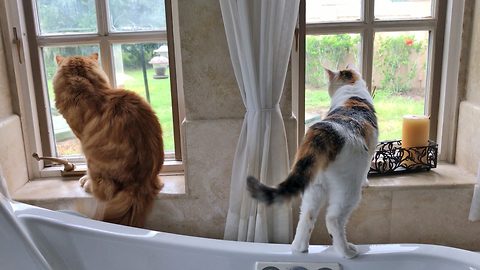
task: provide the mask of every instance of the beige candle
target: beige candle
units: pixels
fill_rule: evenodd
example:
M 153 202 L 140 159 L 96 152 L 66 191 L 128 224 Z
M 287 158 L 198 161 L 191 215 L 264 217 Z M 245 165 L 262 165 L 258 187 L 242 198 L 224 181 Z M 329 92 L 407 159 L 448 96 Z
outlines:
M 402 148 L 419 147 L 428 146 L 429 133 L 429 129 L 430 121 L 429 116 L 421 115 L 406 115 L 403 117 L 402 136 Z M 422 162 L 426 164 L 426 156 L 422 158 Z M 414 163 L 410 161 L 403 163 L 409 165 Z M 418 157 L 413 158 L 418 161 Z

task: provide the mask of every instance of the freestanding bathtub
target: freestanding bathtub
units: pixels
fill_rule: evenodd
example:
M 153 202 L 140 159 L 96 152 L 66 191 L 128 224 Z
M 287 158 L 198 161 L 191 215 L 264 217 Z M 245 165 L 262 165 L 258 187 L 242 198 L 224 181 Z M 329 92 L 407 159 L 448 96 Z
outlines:
M 0 194 L 0 269 L 160 269 L 197 269 L 206 270 L 225 269 L 246 270 L 253 269 L 272 270 L 283 269 L 302 270 L 306 269 L 337 270 L 409 269 L 462 270 L 480 270 L 480 254 L 463 250 L 441 246 L 408 244 L 374 245 L 359 245 L 359 256 L 351 260 L 343 259 L 334 252 L 331 246 L 310 246 L 309 254 L 291 254 L 290 245 L 280 244 L 246 243 L 185 236 L 123 226 L 96 221 L 64 213 L 48 210 L 9 200 Z

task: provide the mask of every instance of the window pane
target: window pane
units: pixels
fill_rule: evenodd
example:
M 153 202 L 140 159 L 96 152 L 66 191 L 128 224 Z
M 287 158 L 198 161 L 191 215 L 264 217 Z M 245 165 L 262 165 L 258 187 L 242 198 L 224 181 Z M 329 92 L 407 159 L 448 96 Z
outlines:
M 327 89 L 328 77 L 324 70 L 323 66 L 333 70 L 344 69 L 348 63 L 354 63 L 359 69 L 360 55 L 360 34 L 340 34 L 338 35 L 330 35 L 306 36 L 306 59 L 305 82 L 306 86 L 305 93 L 305 125 L 309 126 L 319 121 L 326 116 L 330 105 L 330 99 Z
M 168 52 L 166 43 L 145 43 L 143 44 L 117 44 L 113 45 L 116 79 L 116 84 L 118 88 L 123 88 L 138 93 L 150 103 L 158 118 L 163 130 L 164 151 L 175 150 L 174 143 L 173 126 L 171 92 L 168 63 Z
M 339 0 L 335 1 L 327 0 L 306 0 L 306 23 L 330 22 L 347 21 L 351 21 L 360 20 L 361 8 L 362 0 Z
M 165 5 L 164 0 L 109 0 L 110 23 L 110 31 L 123 31 L 146 30 L 166 30 Z
M 429 31 L 412 31 L 410 32 L 377 32 L 375 36 L 372 86 L 376 87 L 374 101 L 378 119 L 380 135 L 379 139 L 384 140 L 401 139 L 402 119 L 404 115 L 423 115 L 426 83 L 426 72 L 428 53 Z
M 86 46 L 56 47 L 47 47 L 43 48 L 43 54 L 45 71 L 48 91 L 48 95 L 50 103 L 50 111 L 51 121 L 53 125 L 54 138 L 57 154 L 57 156 L 77 155 L 82 154 L 79 140 L 75 136 L 69 127 L 63 116 L 59 114 L 55 107 L 54 94 L 52 84 L 52 80 L 56 70 L 56 63 L 55 56 L 59 55 L 64 57 L 77 56 L 81 55 L 88 56 L 99 51 L 99 47 L 96 45 L 88 45 Z
M 432 16 L 432 0 L 375 0 L 375 19 L 386 19 L 388 20 L 399 19 L 424 18 Z
M 51 34 L 85 33 L 90 32 L 97 32 L 97 24 L 96 17 L 95 0 L 85 0 L 81 1 L 73 0 L 37 0 L 38 13 L 40 29 L 40 35 Z

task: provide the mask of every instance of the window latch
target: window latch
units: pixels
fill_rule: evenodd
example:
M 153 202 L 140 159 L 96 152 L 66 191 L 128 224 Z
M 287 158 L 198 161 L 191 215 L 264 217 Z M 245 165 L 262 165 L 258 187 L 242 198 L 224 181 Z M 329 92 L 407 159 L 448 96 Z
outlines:
M 67 171 L 72 171 L 75 169 L 75 165 L 72 163 L 71 163 L 65 159 L 60 158 L 48 157 L 39 157 L 39 156 L 36 152 L 31 155 L 38 161 L 43 160 L 47 160 L 64 165 L 64 172 Z
M 14 37 L 13 43 L 15 43 L 17 47 L 19 60 L 20 64 L 22 64 L 21 54 L 22 44 L 22 40 L 18 38 L 17 31 L 18 30 L 14 27 L 13 29 Z

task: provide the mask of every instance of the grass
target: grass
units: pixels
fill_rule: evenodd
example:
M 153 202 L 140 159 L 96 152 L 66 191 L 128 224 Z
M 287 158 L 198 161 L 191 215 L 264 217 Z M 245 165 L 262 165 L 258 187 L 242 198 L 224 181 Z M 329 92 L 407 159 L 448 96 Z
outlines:
M 401 139 L 403 115 L 414 114 L 423 114 L 424 108 L 424 104 L 423 99 L 417 98 L 411 96 L 405 95 L 394 94 L 388 91 L 382 90 L 377 90 L 375 94 L 374 103 L 377 114 L 379 129 L 379 140 L 388 140 Z M 322 112 L 326 113 L 330 105 L 330 98 L 326 90 L 306 90 L 305 112 L 311 114 L 318 114 Z

